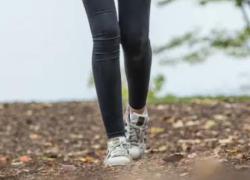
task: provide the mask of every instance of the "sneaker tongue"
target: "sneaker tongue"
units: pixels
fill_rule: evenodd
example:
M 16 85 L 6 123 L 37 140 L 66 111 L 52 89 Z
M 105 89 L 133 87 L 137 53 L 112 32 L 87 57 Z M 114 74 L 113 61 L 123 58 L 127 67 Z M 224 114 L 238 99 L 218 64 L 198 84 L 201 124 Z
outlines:
M 115 137 L 117 138 L 113 138 L 109 140 L 108 145 L 111 146 L 119 144 L 121 142 L 125 142 L 126 141 L 125 137 Z
M 146 123 L 147 115 L 138 114 L 136 113 L 132 113 L 131 115 L 130 113 L 130 117 L 131 123 L 132 123 L 138 126 L 142 126 Z

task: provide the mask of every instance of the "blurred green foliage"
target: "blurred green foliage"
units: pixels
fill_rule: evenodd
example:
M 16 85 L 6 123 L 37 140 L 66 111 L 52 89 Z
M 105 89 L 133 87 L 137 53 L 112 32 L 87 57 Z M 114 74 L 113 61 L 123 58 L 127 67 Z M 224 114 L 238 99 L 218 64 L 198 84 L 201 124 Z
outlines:
M 166 82 L 166 78 L 162 75 L 160 74 L 153 78 L 152 79 L 149 88 L 148 97 L 148 101 L 153 101 L 159 98 L 159 94 L 162 89 L 165 82 Z M 129 94 L 127 85 L 125 75 L 125 73 L 122 77 L 122 94 L 123 102 L 127 102 Z M 92 88 L 93 86 L 94 88 L 94 79 L 92 73 L 90 73 L 88 83 L 88 87 Z
M 160 99 L 159 94 L 162 89 L 165 82 L 166 82 L 166 78 L 162 75 L 160 74 L 153 78 L 152 79 L 149 88 L 147 100 L 150 102 L 151 101 L 157 100 L 159 97 Z M 127 102 L 129 94 L 127 85 L 126 80 L 127 79 L 123 78 L 122 87 L 122 94 L 123 102 Z
M 166 77 L 165 79 L 164 75 L 160 74 L 158 75 L 152 79 L 149 89 L 148 96 L 148 98 L 149 102 L 151 100 L 157 99 L 158 96 L 163 87 L 163 86 L 166 81 Z
M 177 103 L 191 103 L 210 104 L 215 104 L 219 102 L 249 102 L 250 100 L 250 96 L 246 95 L 238 96 L 225 96 L 221 95 L 217 96 L 197 96 L 183 97 L 179 97 L 172 95 L 168 94 L 168 95 L 158 98 L 148 100 L 148 103 L 157 104 Z
M 181 49 L 185 49 L 188 51 L 185 53 L 178 53 L 178 57 L 174 57 L 166 56 L 161 60 L 162 63 L 174 65 L 182 62 L 189 63 L 199 63 L 205 61 L 209 56 L 214 54 L 219 51 L 224 53 L 229 56 L 236 58 L 245 58 L 250 56 L 250 18 L 246 11 L 246 9 L 250 10 L 250 0 L 192 0 L 197 3 L 203 6 L 212 3 L 225 2 L 234 4 L 236 8 L 240 10 L 243 16 L 245 22 L 245 26 L 241 29 L 233 31 L 234 32 L 224 29 L 216 29 L 212 30 L 208 33 L 205 34 L 200 31 L 196 29 L 190 32 L 188 32 L 180 36 L 174 37 L 169 41 L 165 44 L 158 47 L 154 48 L 154 52 L 156 55 L 160 55 L 164 53 L 170 54 L 170 51 Z M 184 0 L 163 0 L 158 2 L 159 6 L 169 5 L 172 3 Z

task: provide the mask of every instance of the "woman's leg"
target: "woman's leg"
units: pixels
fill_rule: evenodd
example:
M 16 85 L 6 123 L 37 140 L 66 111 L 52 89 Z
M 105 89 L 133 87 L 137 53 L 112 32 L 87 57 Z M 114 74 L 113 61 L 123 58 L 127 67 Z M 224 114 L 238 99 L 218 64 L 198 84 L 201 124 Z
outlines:
M 98 98 L 103 120 L 107 134 L 108 138 L 112 138 L 120 136 L 124 136 L 124 127 L 122 111 L 121 84 L 121 80 L 119 58 L 120 33 L 114 1 L 115 0 L 83 0 L 83 1 L 87 14 L 90 25 L 94 45 L 93 46 L 92 63 L 94 79 Z
M 129 92 L 129 104 L 133 109 L 138 111 L 143 110 L 146 104 L 150 75 L 152 54 L 149 36 L 150 7 L 151 0 L 119 0 L 119 20 L 121 35 L 121 42 L 123 47 L 125 59 L 125 67 L 128 84 Z

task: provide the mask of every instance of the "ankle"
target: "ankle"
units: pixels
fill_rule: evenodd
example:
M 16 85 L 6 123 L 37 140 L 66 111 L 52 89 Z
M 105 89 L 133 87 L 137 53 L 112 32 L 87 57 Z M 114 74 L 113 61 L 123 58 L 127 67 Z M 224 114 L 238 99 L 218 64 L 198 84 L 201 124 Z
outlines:
M 142 114 L 146 114 L 146 106 L 142 107 L 144 108 L 138 109 L 136 109 L 132 108 L 129 104 L 130 110 L 131 115 L 133 113 Z

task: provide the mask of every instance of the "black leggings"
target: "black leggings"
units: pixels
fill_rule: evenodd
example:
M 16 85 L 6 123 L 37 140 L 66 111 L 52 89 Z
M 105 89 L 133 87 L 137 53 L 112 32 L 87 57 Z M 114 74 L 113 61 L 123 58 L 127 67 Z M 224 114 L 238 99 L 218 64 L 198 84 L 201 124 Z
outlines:
M 124 136 L 124 130 L 121 87 L 121 78 L 119 57 L 120 53 L 120 43 L 121 43 L 124 51 L 125 65 L 125 70 L 128 83 L 129 95 L 129 103 L 132 108 L 137 109 L 142 109 L 146 104 L 150 75 L 151 63 L 152 55 L 149 37 L 149 30 L 150 8 L 151 0 L 118 0 L 119 5 L 119 22 L 118 20 L 114 0 L 82 0 L 85 7 L 93 39 L 93 45 L 92 64 L 94 80 L 102 116 L 108 138 L 111 138 L 119 136 Z

